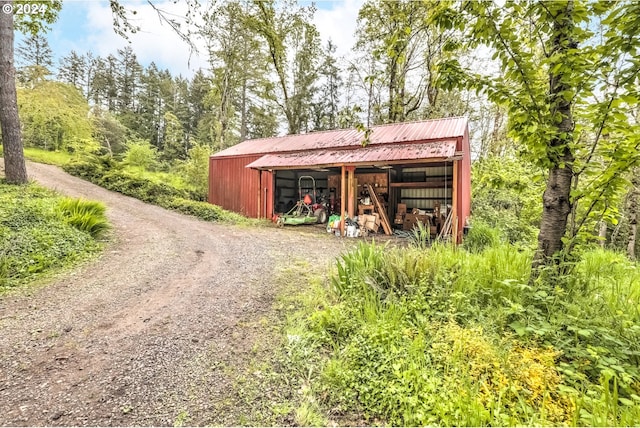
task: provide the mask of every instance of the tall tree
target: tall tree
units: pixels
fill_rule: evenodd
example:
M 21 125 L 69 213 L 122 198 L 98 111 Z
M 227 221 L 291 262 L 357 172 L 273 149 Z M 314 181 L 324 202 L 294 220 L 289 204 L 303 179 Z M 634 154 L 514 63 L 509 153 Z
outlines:
M 441 96 L 442 88 L 439 70 L 440 63 L 454 55 L 459 56 L 463 54 L 461 46 L 456 39 L 456 32 L 450 29 L 439 28 L 433 24 L 430 18 L 436 2 L 429 0 L 418 1 L 406 0 L 369 0 L 363 4 L 358 14 L 357 41 L 355 49 L 363 58 L 358 62 L 359 74 L 366 73 L 364 79 L 371 94 L 377 86 L 383 85 L 385 89 L 384 93 L 377 94 L 375 98 L 369 95 L 368 108 L 369 123 L 400 122 L 405 120 L 447 116 L 459 114 L 458 106 L 449 102 L 453 99 L 459 98 L 459 94 L 449 94 L 445 97 Z M 369 64 L 367 68 L 362 67 L 363 63 Z
M 113 113 L 117 113 L 118 89 L 117 83 L 118 75 L 118 63 L 117 58 L 113 55 L 108 55 L 107 58 L 96 57 L 93 61 L 92 66 L 92 71 L 89 98 L 93 103 L 101 108 Z
M 58 79 L 63 82 L 68 83 L 74 86 L 84 93 L 85 93 L 85 88 L 87 73 L 87 59 L 84 55 L 79 55 L 76 51 L 72 50 L 68 55 L 60 59 L 58 71 Z
M 624 173 L 639 162 L 640 131 L 625 112 L 638 103 L 638 76 L 640 64 L 636 59 L 640 40 L 640 2 L 588 2 L 569 0 L 562 2 L 510 1 L 500 6 L 487 2 L 464 2 L 456 12 L 443 2 L 435 19 L 442 27 L 465 32 L 468 44 L 474 48 L 482 44 L 492 48 L 504 71 L 499 77 L 464 70 L 458 61 L 451 59 L 442 66 L 442 76 L 451 84 L 465 82 L 473 87 L 485 89 L 491 99 L 508 108 L 510 134 L 521 146 L 527 157 L 547 171 L 547 180 L 542 202 L 543 212 L 534 267 L 550 262 L 559 251 L 570 252 L 591 218 L 611 216 L 613 204 L 609 203 L 620 194 L 624 183 Z
M 142 69 L 133 50 L 129 45 L 124 48 L 117 50 L 115 78 L 115 85 L 117 89 L 117 98 L 116 107 L 118 115 L 133 114 L 135 100 L 140 84 L 140 76 Z
M 340 73 L 340 68 L 335 57 L 336 45 L 329 39 L 322 55 L 323 60 L 319 70 L 319 74 L 321 79 L 321 86 L 314 105 L 313 130 L 325 130 L 336 129 L 338 126 L 338 113 L 340 109 L 340 92 L 342 84 L 342 77 Z
M 249 4 L 238 2 L 226 2 L 208 11 L 204 18 L 206 24 L 200 33 L 208 42 L 211 73 L 210 83 L 211 88 L 206 97 L 206 104 L 210 111 L 199 124 L 200 136 L 211 135 L 203 141 L 209 140 L 212 147 L 225 148 L 249 137 L 252 127 L 251 121 L 271 115 L 270 106 L 274 101 L 272 84 L 269 80 L 269 62 L 264 45 L 252 25 Z
M 22 84 L 34 84 L 42 80 L 51 73 L 53 65 L 53 53 L 45 36 L 39 32 L 35 34 L 31 34 L 20 43 L 15 52 L 16 58 L 18 65 L 18 77 Z
M 0 12 L 0 127 L 2 131 L 2 140 L 4 148 L 5 170 L 6 181 L 10 183 L 22 184 L 27 182 L 26 166 L 24 161 L 17 102 L 17 95 L 15 81 L 14 54 L 13 50 L 14 34 L 14 27 L 13 14 Z M 12 6 L 12 1 L 1 0 L 0 9 L 4 11 L 7 6 Z
M 311 114 L 313 91 L 313 87 L 317 79 L 317 68 L 320 55 L 319 33 L 311 21 L 315 9 L 313 6 L 307 7 L 301 7 L 292 1 L 281 2 L 254 0 L 252 4 L 252 9 L 248 22 L 249 26 L 265 41 L 268 48 L 269 59 L 275 73 L 276 79 L 274 86 L 278 88 L 277 102 L 287 121 L 289 134 L 297 134 L 306 128 L 306 124 Z
M 627 211 L 629 215 L 629 223 L 630 229 L 629 238 L 627 246 L 627 253 L 630 259 L 635 260 L 637 257 L 636 249 L 637 245 L 638 227 L 638 221 L 640 217 L 639 213 L 640 209 L 640 168 L 636 168 L 632 173 L 631 188 L 627 200 Z
M 199 68 L 195 73 L 190 82 L 189 87 L 189 92 L 188 97 L 190 109 L 189 124 L 186 130 L 192 135 L 197 135 L 199 123 L 204 117 L 207 111 L 205 99 L 211 88 L 211 79 L 207 77 L 203 71 Z M 207 138 L 203 139 L 197 138 L 200 142 L 210 147 L 211 145 Z
M 0 34 L 0 124 L 3 140 L 6 182 L 18 184 L 26 183 L 27 177 L 20 131 L 20 123 L 18 115 L 14 60 L 14 14 L 3 12 L 13 8 L 13 1 L 1 0 L 0 6 Z M 47 24 L 54 22 L 61 7 L 61 2 L 57 0 L 48 1 L 43 13 L 36 16 L 28 15 L 19 15 L 17 25 L 20 29 L 31 34 L 36 34 L 45 30 Z
M 164 133 L 163 138 L 163 147 L 161 155 L 161 159 L 168 161 L 172 161 L 178 159 L 184 160 L 187 156 L 188 150 L 183 128 L 182 125 L 176 116 L 170 112 L 164 114 L 164 125 L 163 129 Z

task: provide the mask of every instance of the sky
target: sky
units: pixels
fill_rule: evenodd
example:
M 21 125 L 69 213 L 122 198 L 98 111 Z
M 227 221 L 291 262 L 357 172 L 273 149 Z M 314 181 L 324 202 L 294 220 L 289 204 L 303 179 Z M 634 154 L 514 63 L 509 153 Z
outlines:
M 64 0 L 62 10 L 56 23 L 53 24 L 47 38 L 54 54 L 56 66 L 59 59 L 73 50 L 80 54 L 91 52 L 95 56 L 107 56 L 126 46 L 128 42 L 114 32 L 112 16 L 108 1 L 84 0 Z M 141 28 L 139 32 L 130 36 L 131 46 L 142 65 L 146 66 L 153 62 L 161 69 L 169 69 L 173 75 L 182 75 L 190 78 L 198 68 L 207 68 L 207 60 L 205 55 L 192 52 L 186 43 L 181 40 L 166 23 L 161 22 L 153 8 L 141 0 L 128 0 L 123 3 L 137 11 L 133 23 Z M 330 38 L 337 46 L 337 56 L 347 55 L 353 45 L 357 14 L 363 0 L 321 0 L 315 2 L 317 9 L 314 20 L 323 40 L 323 46 Z M 185 2 L 169 0 L 153 1 L 157 7 L 177 17 L 184 16 L 187 8 Z

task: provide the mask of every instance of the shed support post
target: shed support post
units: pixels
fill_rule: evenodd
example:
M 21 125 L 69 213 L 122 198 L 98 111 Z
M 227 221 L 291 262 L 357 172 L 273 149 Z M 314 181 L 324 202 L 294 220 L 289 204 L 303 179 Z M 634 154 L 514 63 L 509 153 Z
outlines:
M 340 228 L 341 236 L 344 236 L 345 228 L 345 216 L 346 194 L 345 169 L 344 164 L 341 169 L 341 188 L 340 217 L 341 215 L 340 224 Z
M 459 228 L 459 224 L 457 212 L 458 204 L 458 177 L 459 173 L 458 168 L 460 161 L 454 160 L 453 163 L 452 191 L 452 241 L 456 244 L 460 244 Z
M 259 178 L 258 183 L 258 187 L 257 214 L 257 218 L 260 219 L 262 218 L 262 205 L 261 201 L 262 189 L 262 171 L 258 170 L 258 176 Z
M 348 208 L 348 217 L 353 218 L 355 214 L 355 210 L 354 203 L 356 197 L 355 193 L 355 184 L 354 180 L 355 176 L 355 167 L 353 166 L 346 167 L 348 175 L 348 204 L 347 202 Z

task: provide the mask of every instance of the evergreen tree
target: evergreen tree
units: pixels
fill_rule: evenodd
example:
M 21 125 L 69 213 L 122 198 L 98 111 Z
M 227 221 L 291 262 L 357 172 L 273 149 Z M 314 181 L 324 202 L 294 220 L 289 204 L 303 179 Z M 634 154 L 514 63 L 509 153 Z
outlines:
M 118 49 L 117 54 L 117 71 L 115 74 L 115 84 L 117 87 L 117 111 L 118 115 L 126 115 L 134 112 L 137 93 L 140 85 L 140 76 L 142 69 L 135 54 L 130 46 L 127 46 L 123 49 Z
M 118 95 L 117 78 L 117 60 L 114 55 L 110 55 L 105 59 L 99 57 L 95 58 L 92 63 L 92 71 L 89 97 L 96 106 L 113 113 L 117 112 L 116 108 Z
M 160 72 L 153 61 L 143 72 L 141 76 L 141 90 L 138 94 L 137 120 L 137 126 L 132 128 L 143 140 L 150 141 L 155 147 L 159 147 L 161 139 L 161 131 L 162 116 L 164 113 L 164 104 L 161 95 Z
M 18 80 L 23 84 L 33 85 L 38 82 L 45 79 L 51 73 L 53 65 L 53 55 L 51 49 L 45 36 L 39 33 L 31 34 L 20 43 L 15 52 L 17 61 Z
M 313 130 L 325 130 L 336 129 L 338 126 L 338 113 L 340 109 L 339 100 L 342 83 L 342 79 L 335 55 L 336 47 L 331 40 L 329 40 L 323 53 L 323 61 L 320 67 L 319 72 L 321 80 L 321 86 L 317 98 L 313 104 Z
M 76 51 L 72 50 L 68 55 L 60 59 L 58 73 L 58 79 L 63 82 L 71 84 L 80 90 L 85 94 L 86 83 L 88 71 L 87 68 L 88 66 L 86 57 L 78 54 Z

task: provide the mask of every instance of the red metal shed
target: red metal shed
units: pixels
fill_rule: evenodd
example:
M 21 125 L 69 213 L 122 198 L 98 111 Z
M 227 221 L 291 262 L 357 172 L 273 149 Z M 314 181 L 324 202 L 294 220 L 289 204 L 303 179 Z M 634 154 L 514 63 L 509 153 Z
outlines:
M 464 224 L 470 213 L 470 145 L 467 119 L 462 117 L 372 126 L 368 144 L 363 148 L 364 133 L 353 129 L 317 132 L 305 134 L 249 140 L 210 156 L 208 201 L 253 218 L 269 218 L 276 212 L 282 212 L 287 203 L 291 204 L 293 182 L 301 175 L 312 175 L 328 191 L 336 187 L 334 178 L 340 175 L 344 183 L 345 174 L 357 181 L 360 176 L 362 183 L 375 180 L 388 205 L 389 215 L 393 217 L 396 204 L 406 205 L 410 208 L 430 210 L 437 206 L 451 207 L 456 220 L 454 230 L 461 236 Z M 358 196 L 358 184 L 353 193 L 349 189 L 349 198 Z

